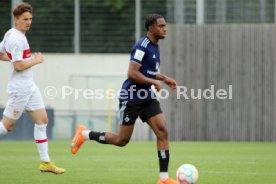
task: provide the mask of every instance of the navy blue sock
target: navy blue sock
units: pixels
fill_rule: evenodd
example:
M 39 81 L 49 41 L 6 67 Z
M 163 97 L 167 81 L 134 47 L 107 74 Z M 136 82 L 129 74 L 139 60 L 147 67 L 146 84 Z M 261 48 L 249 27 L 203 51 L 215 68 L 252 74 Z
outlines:
M 168 172 L 169 158 L 170 157 L 169 150 L 162 151 L 158 150 L 159 164 L 160 172 Z

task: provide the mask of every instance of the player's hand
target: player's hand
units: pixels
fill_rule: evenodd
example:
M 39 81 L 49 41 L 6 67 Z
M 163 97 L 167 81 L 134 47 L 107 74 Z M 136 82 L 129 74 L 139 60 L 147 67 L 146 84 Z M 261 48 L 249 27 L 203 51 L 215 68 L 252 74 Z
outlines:
M 161 89 L 161 83 L 159 81 L 155 81 L 153 84 L 157 92 L 159 92 Z
M 37 63 L 38 64 L 42 63 L 44 61 L 44 57 L 42 53 L 38 52 L 36 54 L 35 52 L 34 58 Z
M 175 89 L 176 89 L 177 85 L 176 81 L 175 80 L 171 78 L 166 76 L 165 80 L 164 78 L 164 83 L 170 87 L 170 88 Z

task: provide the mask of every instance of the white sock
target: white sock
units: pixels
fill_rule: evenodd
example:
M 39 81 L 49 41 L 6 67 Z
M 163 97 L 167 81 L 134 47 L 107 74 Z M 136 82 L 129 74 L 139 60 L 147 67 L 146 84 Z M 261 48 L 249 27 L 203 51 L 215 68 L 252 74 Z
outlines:
M 168 179 L 168 172 L 160 172 L 159 176 L 162 181 L 164 181 Z
M 89 137 L 90 130 L 84 130 L 83 129 L 82 134 L 86 140 L 87 140 L 91 139 Z
M 46 129 L 47 125 L 39 125 L 35 124 L 34 131 L 34 138 L 37 146 L 41 161 L 48 162 L 50 162 L 50 159 L 48 153 L 48 141 L 46 133 Z
M 8 133 L 7 129 L 6 128 L 2 122 L 0 122 L 0 135 L 4 135 Z

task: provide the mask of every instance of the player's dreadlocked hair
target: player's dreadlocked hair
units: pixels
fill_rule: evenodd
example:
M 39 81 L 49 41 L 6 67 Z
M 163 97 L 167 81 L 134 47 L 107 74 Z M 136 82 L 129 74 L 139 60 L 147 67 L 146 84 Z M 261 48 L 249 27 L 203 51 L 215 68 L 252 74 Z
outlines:
M 158 14 L 151 14 L 146 18 L 145 23 L 145 27 L 147 31 L 149 28 L 149 26 L 154 25 L 152 24 L 156 23 L 156 20 L 160 18 L 164 18 L 162 15 Z
M 24 2 L 24 3 L 19 4 L 13 11 L 14 18 L 15 17 L 17 17 L 26 12 L 28 12 L 32 14 L 33 10 L 32 12 L 32 6 L 29 4 Z

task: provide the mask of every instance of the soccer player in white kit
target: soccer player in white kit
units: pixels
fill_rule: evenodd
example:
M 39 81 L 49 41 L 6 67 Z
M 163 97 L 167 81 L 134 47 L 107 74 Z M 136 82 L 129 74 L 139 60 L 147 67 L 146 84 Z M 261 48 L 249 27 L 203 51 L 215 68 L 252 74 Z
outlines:
M 48 152 L 48 141 L 46 133 L 46 129 L 48 121 L 47 115 L 40 91 L 33 80 L 33 74 L 31 69 L 34 65 L 42 63 L 44 59 L 42 54 L 39 52 L 32 57 L 29 45 L 25 34 L 30 28 L 32 21 L 32 8 L 30 4 L 26 3 L 20 3 L 13 11 L 15 27 L 7 31 L 0 45 L 0 59 L 5 60 L 9 59 L 11 62 L 13 67 L 10 79 L 7 86 L 8 96 L 8 101 L 3 114 L 3 118 L 0 122 L 0 135 L 4 135 L 13 130 L 16 122 L 25 110 L 35 123 L 34 132 L 34 137 L 40 157 L 41 162 L 39 166 L 40 171 L 45 172 L 51 172 L 57 174 L 61 174 L 65 172 L 65 169 L 59 168 L 52 162 L 50 160 Z

